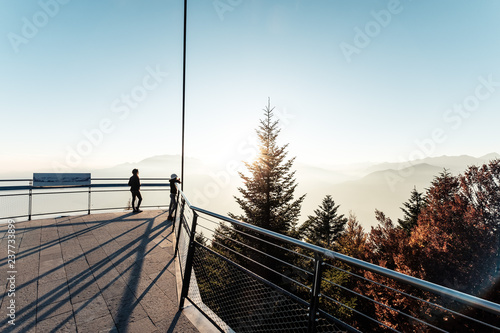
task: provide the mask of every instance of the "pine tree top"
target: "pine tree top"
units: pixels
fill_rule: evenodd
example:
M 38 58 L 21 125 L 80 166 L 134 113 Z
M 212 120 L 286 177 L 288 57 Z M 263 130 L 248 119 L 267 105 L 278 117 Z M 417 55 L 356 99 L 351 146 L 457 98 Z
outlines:
M 280 132 L 279 121 L 273 119 L 274 115 L 269 100 L 268 105 L 263 109 L 264 117 L 259 121 L 259 126 L 256 130 L 258 138 L 259 150 L 257 158 L 251 163 L 245 163 L 248 174 L 239 173 L 245 185 L 237 189 L 242 196 L 235 198 L 243 212 L 240 216 L 229 214 L 234 218 L 281 233 L 288 233 L 295 227 L 305 195 L 295 199 L 294 194 L 297 185 L 295 177 L 295 171 L 291 170 L 295 158 L 287 159 L 287 144 L 280 146 L 277 141 Z

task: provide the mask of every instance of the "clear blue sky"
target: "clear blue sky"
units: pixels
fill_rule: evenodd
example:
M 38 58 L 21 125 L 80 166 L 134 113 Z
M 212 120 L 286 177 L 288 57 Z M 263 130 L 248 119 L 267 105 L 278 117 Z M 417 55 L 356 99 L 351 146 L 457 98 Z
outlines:
M 268 98 L 282 119 L 281 143 L 289 143 L 290 156 L 314 165 L 330 165 L 374 161 L 397 161 L 416 157 L 466 154 L 478 156 L 499 150 L 500 98 L 500 1 L 428 0 L 413 1 L 299 0 L 190 0 L 188 25 L 186 155 L 219 162 L 245 159 L 250 156 L 251 139 Z M 64 0 L 16 1 L 1 0 L 0 5 L 0 96 L 1 127 L 0 173 L 41 168 L 47 171 L 99 168 L 162 154 L 179 154 L 181 150 L 182 18 L 182 0 L 143 1 L 123 0 L 98 1 Z

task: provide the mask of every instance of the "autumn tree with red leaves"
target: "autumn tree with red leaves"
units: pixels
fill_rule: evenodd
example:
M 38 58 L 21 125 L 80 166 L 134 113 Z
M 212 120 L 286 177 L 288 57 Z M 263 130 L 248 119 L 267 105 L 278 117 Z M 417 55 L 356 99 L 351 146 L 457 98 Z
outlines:
M 413 267 L 413 271 L 418 271 L 421 278 L 436 283 L 461 291 L 473 294 L 477 294 L 486 285 L 491 283 L 490 269 L 494 264 L 496 239 L 492 226 L 485 218 L 484 212 L 475 205 L 467 194 L 467 188 L 481 186 L 475 182 L 465 183 L 460 178 L 452 176 L 449 172 L 445 171 L 435 178 L 427 194 L 427 205 L 420 214 L 418 224 L 410 236 L 410 243 L 416 254 L 421 257 L 419 267 Z
M 454 176 L 445 170 L 433 180 L 430 187 L 425 194 L 425 204 L 421 206 L 416 223 L 408 217 L 407 221 L 411 221 L 411 228 L 395 227 L 391 220 L 380 211 L 376 211 L 376 217 L 379 223 L 369 234 L 365 257 L 373 263 L 463 292 L 484 297 L 497 302 L 500 297 L 500 289 L 495 280 L 500 264 L 499 256 L 500 220 L 500 161 L 496 160 L 480 167 L 469 167 L 462 176 Z M 381 289 L 378 285 L 365 284 L 358 288 L 378 302 L 374 306 L 375 317 L 387 326 L 405 331 L 410 328 L 395 309 L 422 317 L 439 326 L 453 330 L 466 325 L 470 331 L 481 331 L 456 318 L 448 320 L 438 317 L 430 310 L 425 310 L 404 297 L 395 292 Z M 395 282 L 367 271 L 365 277 L 393 288 L 405 291 L 405 286 L 396 287 Z M 421 297 L 430 301 L 437 300 L 437 296 L 422 292 Z M 413 209 L 416 200 L 410 201 L 404 207 Z M 414 192 L 411 199 L 417 199 Z M 484 290 L 490 290 L 487 295 Z

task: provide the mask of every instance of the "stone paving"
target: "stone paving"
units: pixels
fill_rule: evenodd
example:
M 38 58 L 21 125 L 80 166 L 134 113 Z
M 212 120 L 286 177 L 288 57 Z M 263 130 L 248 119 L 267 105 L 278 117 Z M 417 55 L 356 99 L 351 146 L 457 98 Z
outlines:
M 0 224 L 0 332 L 199 332 L 182 312 L 178 312 L 177 292 L 172 243 L 174 239 L 171 222 L 167 220 L 166 212 L 159 210 L 147 210 L 137 214 L 126 212 L 64 217 L 15 223 L 15 232 L 8 232 L 8 224 Z M 9 246 L 15 257 L 15 263 L 7 261 Z M 15 311 L 14 325 L 8 323 Z

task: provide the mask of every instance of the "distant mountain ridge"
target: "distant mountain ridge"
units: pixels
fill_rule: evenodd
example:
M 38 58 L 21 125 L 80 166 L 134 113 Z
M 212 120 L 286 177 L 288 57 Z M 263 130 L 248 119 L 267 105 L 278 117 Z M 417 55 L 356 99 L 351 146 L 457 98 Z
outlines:
M 481 165 L 499 157 L 499 153 L 492 153 L 477 158 L 468 155 L 431 157 L 406 163 L 380 163 L 361 170 L 357 168 L 343 170 L 331 167 L 319 167 L 298 162 L 294 163 L 295 175 L 298 185 L 295 193 L 296 197 L 307 194 L 303 204 L 299 223 L 305 221 L 318 207 L 326 195 L 331 195 L 337 205 L 340 205 L 339 211 L 347 216 L 350 210 L 356 214 L 361 224 L 368 228 L 376 224 L 374 212 L 376 208 L 382 211 L 395 222 L 403 216 L 400 208 L 409 198 L 413 187 L 423 193 L 430 187 L 431 181 L 445 169 L 456 175 L 462 173 L 471 165 Z M 225 215 L 229 212 L 239 214 L 239 208 L 233 196 L 239 197 L 238 187 L 243 186 L 242 181 L 236 172 L 229 173 L 222 161 L 220 166 L 209 165 L 198 159 L 187 157 L 185 161 L 185 169 L 184 190 L 194 205 Z M 139 168 L 141 178 L 169 178 L 172 173 L 177 173 L 180 177 L 181 159 L 180 155 L 160 155 L 150 157 L 134 163 L 124 163 L 108 168 L 92 170 L 84 170 L 80 172 L 91 172 L 93 178 L 105 177 L 128 178 L 133 168 Z M 2 175 L 3 179 L 16 178 L 9 175 Z
M 398 170 L 407 168 L 411 165 L 428 164 L 430 165 L 448 169 L 454 174 L 463 172 L 468 166 L 475 165 L 481 165 L 495 159 L 500 158 L 500 154 L 496 153 L 491 153 L 477 158 L 469 155 L 451 156 L 428 157 L 423 159 L 413 161 L 397 163 L 382 163 L 371 166 L 365 169 L 365 172 L 370 173 L 372 172 L 390 169 Z
M 298 186 L 295 193 L 297 197 L 305 193 L 307 194 L 303 206 L 299 224 L 306 220 L 308 215 L 312 215 L 327 194 L 331 194 L 336 204 L 340 205 L 340 212 L 348 216 L 350 210 L 356 214 L 361 224 L 367 227 L 376 225 L 374 209 L 382 211 L 395 222 L 403 216 L 400 208 L 409 198 L 414 187 L 420 192 L 425 192 L 430 186 L 431 181 L 446 168 L 455 175 L 463 173 L 469 165 L 481 165 L 500 156 L 497 152 L 476 158 L 468 155 L 431 157 L 406 163 L 380 163 L 364 169 L 359 177 L 353 177 L 351 170 L 335 170 L 325 167 L 319 167 L 298 162 L 294 164 Z M 223 167 L 210 166 L 198 159 L 186 158 L 185 162 L 186 186 L 185 190 L 192 203 L 224 215 L 229 212 L 238 213 L 239 208 L 234 199 L 239 194 L 237 187 L 242 186 L 241 179 L 235 174 L 228 174 Z M 98 176 L 128 177 L 133 167 L 139 168 L 141 177 L 169 177 L 172 172 L 180 173 L 180 155 L 161 155 L 148 158 L 136 163 L 124 163 L 108 169 L 97 170 L 91 175 Z
M 366 226 L 376 224 L 374 211 L 377 209 L 384 212 L 395 221 L 403 215 L 399 207 L 409 199 L 411 191 L 415 188 L 420 192 L 425 193 L 430 186 L 432 180 L 441 173 L 444 169 L 443 167 L 422 163 L 403 169 L 396 170 L 392 169 L 382 170 L 371 173 L 360 179 L 335 185 L 330 189 L 333 197 L 339 197 L 338 203 L 352 211 L 356 214 L 362 224 Z
M 153 156 L 134 163 L 130 162 L 119 164 L 109 168 L 97 169 L 92 172 L 92 177 L 118 177 L 116 178 L 129 177 L 131 174 L 131 170 L 135 168 L 139 169 L 140 176 L 146 178 L 169 178 L 172 173 L 180 174 L 181 163 L 181 159 L 180 155 L 156 155 L 158 156 Z M 186 160 L 191 164 L 198 163 L 202 162 L 196 159 L 187 158 Z
M 325 195 L 330 194 L 337 205 L 340 205 L 339 211 L 347 216 L 351 210 L 355 214 L 362 225 L 369 227 L 377 224 L 374 213 L 376 209 L 381 210 L 395 222 L 402 217 L 401 205 L 409 199 L 411 191 L 415 188 L 420 192 L 425 193 L 430 186 L 433 179 L 446 169 L 455 175 L 462 174 L 469 166 L 474 165 L 480 166 L 494 159 L 500 158 L 500 154 L 492 153 L 476 158 L 469 155 L 432 157 L 408 163 L 384 163 L 371 166 L 365 170 L 365 175 L 357 179 L 331 184 L 319 183 L 306 185 L 301 187 L 308 193 L 303 205 L 303 212 L 313 212 L 320 204 Z M 297 180 L 301 185 L 301 179 Z

